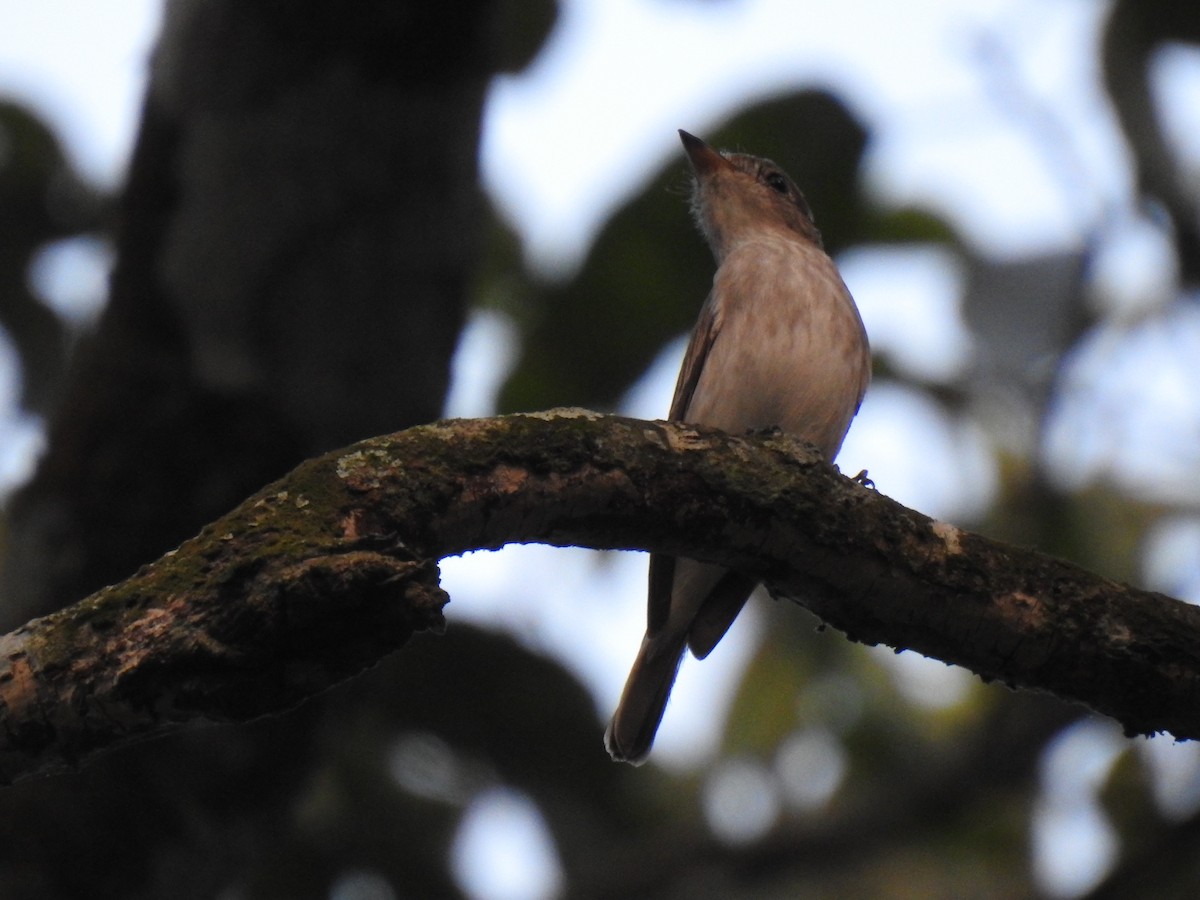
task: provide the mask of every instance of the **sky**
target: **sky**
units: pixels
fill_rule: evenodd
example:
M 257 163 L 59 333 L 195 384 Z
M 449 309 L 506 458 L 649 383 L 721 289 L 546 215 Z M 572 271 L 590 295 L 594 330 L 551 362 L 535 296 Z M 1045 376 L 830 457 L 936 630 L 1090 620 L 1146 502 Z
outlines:
M 1154 322 L 1139 303 L 1170 305 L 1172 286 L 1162 231 L 1130 202 L 1127 152 L 1096 80 L 1094 47 L 1107 5 L 1089 0 L 862 0 L 833 4 L 772 0 L 689 3 L 682 0 L 566 0 L 557 30 L 528 70 L 495 80 L 487 100 L 481 161 L 487 191 L 524 238 L 529 262 L 551 273 L 569 273 L 606 217 L 666 161 L 682 162 L 676 128 L 703 135 L 748 100 L 799 87 L 831 85 L 873 129 L 863 174 L 878 203 L 929 206 L 954 222 L 979 251 L 998 257 L 1081 245 L 1101 215 L 1106 222 L 1097 263 L 1107 302 L 1128 311 L 1125 320 L 1095 338 L 1072 371 L 1080 400 L 1051 424 L 1047 457 L 1064 478 L 1086 480 L 1104 472 L 1151 490 L 1158 474 L 1195 472 L 1195 450 L 1154 443 L 1154 436 L 1182 421 L 1200 434 L 1194 361 L 1200 348 L 1200 320 L 1183 306 Z M 110 188 L 120 183 L 134 134 L 149 52 L 161 12 L 158 0 L 0 0 L 0 93 L 29 102 L 52 123 L 83 173 Z M 522 546 L 444 563 L 444 582 L 454 598 L 450 616 L 502 624 L 531 646 L 566 660 L 597 696 L 597 741 L 644 628 L 644 556 Z M 838 460 L 848 472 L 866 468 L 892 497 L 935 516 L 965 520 L 988 503 L 998 481 L 987 436 L 912 392 L 882 383 L 872 390 Z M 944 252 L 895 253 L 869 247 L 838 259 L 877 349 L 902 367 L 934 378 L 950 376 L 969 360 L 972 345 L 956 305 L 964 276 Z M 1090 733 L 1064 743 L 1049 762 L 1036 864 L 1044 884 L 1063 897 L 1085 890 L 1113 857 L 1095 799 L 1096 772 L 1114 757 L 1110 738 Z M 526 800 L 500 793 L 473 811 L 455 849 L 463 880 L 480 899 L 552 896 L 557 885 L 553 855 Z M 753 605 L 705 663 L 685 665 L 655 753 L 655 762 L 684 770 L 712 758 L 732 685 L 748 660 L 763 621 Z M 493 314 L 476 315 L 460 347 L 448 413 L 487 415 L 511 353 L 511 326 Z M 1157 95 L 1177 150 L 1200 174 L 1200 54 L 1175 47 L 1154 63 Z M 76 306 L 99 300 L 106 257 L 99 249 L 71 245 L 49 254 L 39 276 L 46 292 Z M 971 680 L 959 670 L 883 652 L 880 658 L 917 703 L 951 704 Z M 1149 542 L 1153 577 L 1200 593 L 1200 574 L 1180 568 L 1200 544 L 1200 524 L 1183 515 Z M 654 418 L 666 412 L 683 341 L 668 347 L 622 405 L 626 413 Z M 0 477 L 18 478 L 39 444 L 38 426 L 10 412 L 0 423 Z M 512 872 L 483 864 L 500 834 L 520 836 L 528 864 Z M 1118 427 L 1096 428 L 1114 402 L 1139 414 Z M 555 596 L 524 599 L 530 571 L 555 587 Z M 0 398 L 14 396 L 13 372 L 0 370 Z M 830 752 L 817 734 L 795 752 Z M 1183 778 L 1157 748 L 1164 777 Z
M 1054 160 L 1044 158 L 1044 149 L 1011 135 L 1013 119 L 1027 113 L 996 101 L 994 81 L 1004 78 L 1030 106 L 1052 101 L 1075 145 L 1063 152 L 1087 170 L 1081 178 L 1100 199 L 1124 192 L 1121 145 L 1112 129 L 1090 127 L 1089 119 L 1107 114 L 1085 69 L 1105 5 L 1081 0 L 981 0 L 968 4 L 945 0 L 816 4 L 777 0 L 692 4 L 667 0 L 589 0 L 568 5 L 555 40 L 527 72 L 497 80 L 486 120 L 484 167 L 489 186 L 528 237 L 531 256 L 550 265 L 565 247 L 579 247 L 630 188 L 629 172 L 650 172 L 664 160 L 678 158 L 674 127 L 703 132 L 751 98 L 811 84 L 831 84 L 876 130 L 866 175 L 885 201 L 928 200 L 951 215 L 976 240 L 995 252 L 1018 252 L 1055 243 L 1072 244 L 1081 240 L 1080 201 L 1064 195 Z M 564 154 L 562 133 L 586 135 L 586 147 Z M 620 65 L 612 65 L 614 47 L 620 47 Z

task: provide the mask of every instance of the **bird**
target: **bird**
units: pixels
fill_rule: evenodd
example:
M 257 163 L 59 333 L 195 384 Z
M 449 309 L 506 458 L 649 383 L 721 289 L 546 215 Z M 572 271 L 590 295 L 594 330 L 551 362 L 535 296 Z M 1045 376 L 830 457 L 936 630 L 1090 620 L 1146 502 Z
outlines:
M 718 265 L 710 293 L 701 308 L 684 357 L 667 419 L 713 427 L 732 433 L 774 428 L 814 444 L 828 462 L 834 460 L 869 385 L 871 362 L 868 338 L 855 302 L 824 247 L 807 200 L 789 177 L 772 160 L 716 149 L 684 130 L 678 131 L 692 170 L 691 212 Z M 703 660 L 723 637 L 758 583 L 749 575 L 689 559 L 650 554 L 646 632 L 604 740 L 611 758 L 640 766 L 648 757 L 686 649 Z

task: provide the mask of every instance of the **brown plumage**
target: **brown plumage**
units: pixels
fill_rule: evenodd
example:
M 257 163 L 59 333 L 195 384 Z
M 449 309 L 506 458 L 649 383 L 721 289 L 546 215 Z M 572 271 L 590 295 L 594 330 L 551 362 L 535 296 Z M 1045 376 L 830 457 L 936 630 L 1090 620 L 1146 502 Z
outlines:
M 870 375 L 869 343 L 853 300 L 825 251 L 804 196 L 774 162 L 742 154 L 720 153 L 687 132 L 679 131 L 695 175 L 692 211 L 714 254 L 718 266 L 711 291 L 700 312 L 677 383 L 668 418 L 738 432 L 773 426 L 815 444 L 829 461 L 835 457 L 866 390 Z M 685 648 L 703 659 L 721 639 L 757 584 L 754 579 L 717 566 L 654 554 L 650 558 L 647 630 L 604 742 L 612 758 L 638 764 L 646 759 L 659 725 Z

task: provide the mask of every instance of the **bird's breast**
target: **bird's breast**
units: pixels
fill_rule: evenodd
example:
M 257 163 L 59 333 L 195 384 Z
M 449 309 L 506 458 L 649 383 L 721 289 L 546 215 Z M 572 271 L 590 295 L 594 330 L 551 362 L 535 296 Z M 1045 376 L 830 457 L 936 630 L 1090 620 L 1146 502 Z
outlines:
M 686 419 L 735 432 L 774 426 L 814 443 L 829 460 L 835 456 L 864 393 L 869 373 L 869 347 L 859 314 L 832 261 L 818 246 L 804 242 L 773 239 L 749 242 L 734 248 L 725 258 L 714 279 L 714 297 L 720 328 L 706 359 Z

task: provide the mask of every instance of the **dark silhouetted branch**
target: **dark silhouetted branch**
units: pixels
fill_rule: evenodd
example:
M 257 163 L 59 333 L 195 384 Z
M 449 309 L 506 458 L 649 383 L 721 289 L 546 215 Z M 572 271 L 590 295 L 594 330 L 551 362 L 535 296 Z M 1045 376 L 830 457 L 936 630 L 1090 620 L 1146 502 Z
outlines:
M 443 422 L 365 441 L 305 463 L 130 579 L 0 638 L 0 782 L 78 762 L 91 752 L 197 720 L 240 721 L 280 711 L 370 666 L 417 630 L 441 628 L 445 596 L 438 586 L 436 561 L 444 556 L 516 542 L 653 550 L 713 561 L 759 575 L 778 596 L 791 597 L 855 640 L 916 650 L 1014 686 L 1048 691 L 1114 717 L 1131 733 L 1170 732 L 1180 739 L 1200 737 L 1200 608 L 1117 583 L 1031 550 L 1009 547 L 923 516 L 844 477 L 806 446 L 776 432 L 738 437 L 683 425 L 556 409 L 548 413 Z

